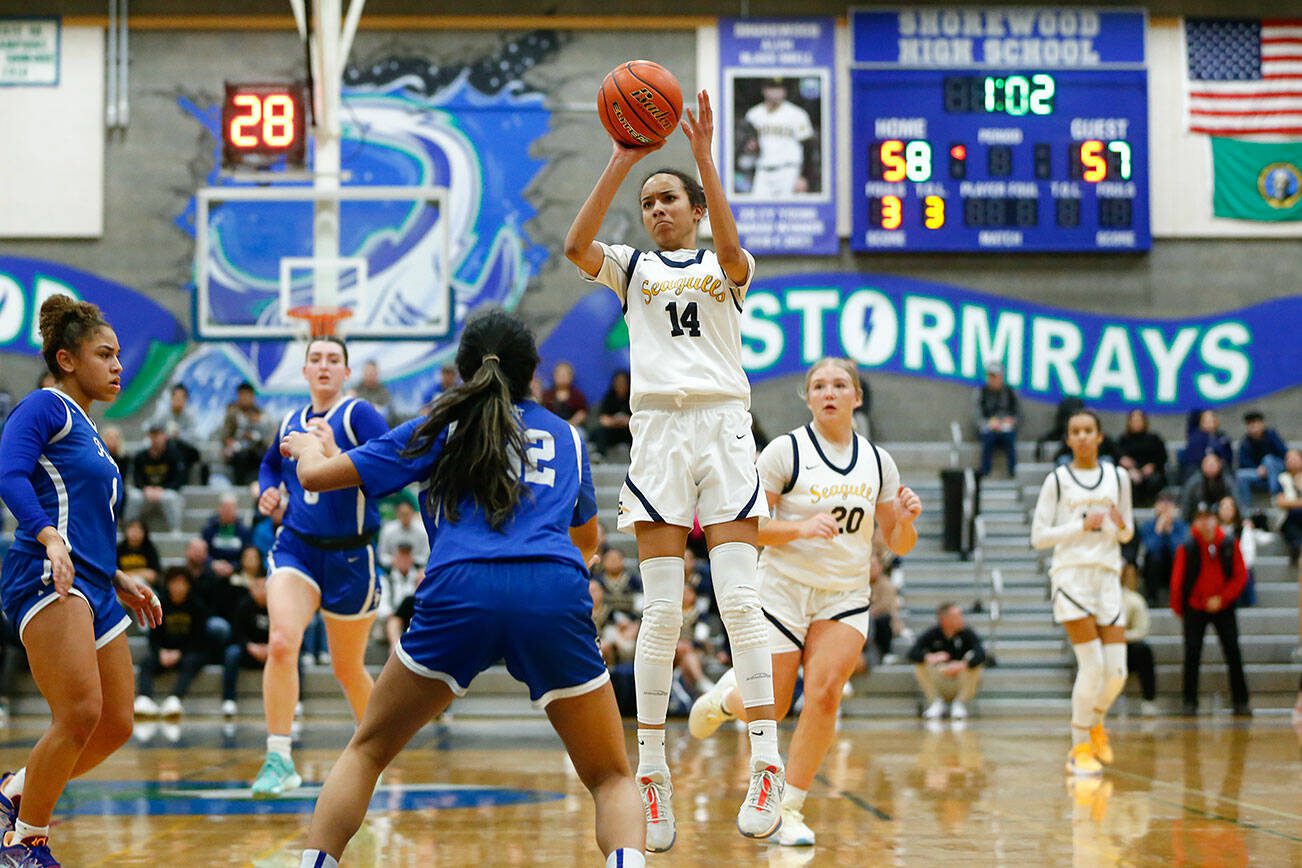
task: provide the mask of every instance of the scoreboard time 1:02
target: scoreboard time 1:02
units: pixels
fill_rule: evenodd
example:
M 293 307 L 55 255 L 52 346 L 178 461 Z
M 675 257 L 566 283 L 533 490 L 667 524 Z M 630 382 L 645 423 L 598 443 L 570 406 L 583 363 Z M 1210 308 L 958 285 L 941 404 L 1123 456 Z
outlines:
M 1043 251 L 1142 250 L 1150 247 L 1147 186 L 1146 80 L 1141 70 L 974 71 L 857 69 L 853 71 L 854 229 L 852 245 L 857 250 Z

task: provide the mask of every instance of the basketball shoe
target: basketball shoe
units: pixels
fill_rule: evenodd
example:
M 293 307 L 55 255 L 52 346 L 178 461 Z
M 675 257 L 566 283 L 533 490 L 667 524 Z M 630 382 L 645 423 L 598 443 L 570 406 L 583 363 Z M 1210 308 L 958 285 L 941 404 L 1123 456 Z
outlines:
M 263 765 L 252 786 L 252 795 L 255 799 L 277 797 L 302 785 L 302 778 L 297 774 L 293 762 L 277 753 L 268 753 Z
M 1066 765 L 1067 772 L 1075 776 L 1096 776 L 1101 775 L 1103 770 L 1101 765 L 1095 757 L 1089 742 L 1080 742 L 1071 749 Z
M 804 821 L 802 812 L 792 807 L 783 806 L 781 812 L 781 824 L 779 829 L 769 840 L 774 843 L 784 846 L 793 847 L 813 846 L 815 842 L 815 834 Z
M 1092 752 L 1097 760 L 1104 765 L 1111 764 L 1114 758 L 1113 752 L 1110 746 L 1108 735 L 1102 724 L 1097 724 L 1090 729 L 1090 743 Z
M 671 804 L 672 788 L 667 771 L 655 770 L 638 776 L 638 786 L 643 805 L 647 828 L 646 833 L 646 849 L 650 852 L 664 852 L 671 849 L 676 839 L 676 824 Z
M 5 844 L 0 847 L 0 868 L 61 868 L 61 864 L 53 856 L 48 846 L 48 837 L 29 838 L 21 842 L 9 842 L 12 832 L 4 835 Z
M 754 763 L 747 795 L 738 815 L 737 825 L 740 832 L 746 837 L 762 839 L 773 835 L 782 824 L 782 809 L 781 804 L 784 788 L 785 775 L 784 770 L 761 760 Z
M 724 699 L 727 693 L 736 683 L 736 676 L 734 671 L 730 669 L 720 678 L 719 682 L 696 699 L 691 708 L 689 716 L 689 731 L 694 738 L 705 739 L 715 732 L 725 722 L 735 717 L 724 708 Z
M 13 829 L 18 818 L 21 795 L 17 795 L 11 800 L 0 793 L 0 836 Z M 13 773 L 7 772 L 0 776 L 0 787 L 13 776 Z

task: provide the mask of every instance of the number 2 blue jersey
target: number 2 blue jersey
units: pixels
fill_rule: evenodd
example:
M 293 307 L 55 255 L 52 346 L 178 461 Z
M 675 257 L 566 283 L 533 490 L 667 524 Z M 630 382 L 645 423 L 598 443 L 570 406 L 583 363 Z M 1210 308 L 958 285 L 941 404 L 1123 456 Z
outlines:
M 93 422 L 73 399 L 55 387 L 35 391 L 19 402 L 8 419 L 0 444 L 0 494 L 18 522 L 12 549 L 37 558 L 45 558 L 45 547 L 35 538 L 44 527 L 54 526 L 68 545 L 79 576 L 87 569 L 101 579 L 111 581 L 116 569 L 116 526 L 123 495 L 122 479 Z
M 378 506 L 357 487 L 322 493 L 304 491 L 297 475 L 297 461 L 282 458 L 278 442 L 291 432 L 310 432 L 309 420 L 320 417 L 330 426 L 336 444 L 341 451 L 348 452 L 365 443 L 388 432 L 388 426 L 378 412 L 369 403 L 355 398 L 342 397 L 323 413 L 313 413 L 311 404 L 290 413 L 282 420 L 276 442 L 272 444 L 263 460 L 259 475 L 260 491 L 283 484 L 288 492 L 288 505 L 282 524 L 294 532 L 317 537 L 348 537 L 376 532 L 380 523 Z
M 423 418 L 415 419 L 349 453 L 361 478 L 363 490 L 374 497 L 384 496 L 413 482 L 423 482 L 420 499 L 422 517 L 432 545 L 427 572 L 461 561 L 541 559 L 572 563 L 587 569 L 569 536 L 569 528 L 583 525 L 597 514 L 597 505 L 584 442 L 573 427 L 531 400 L 517 404 L 522 425 L 526 430 L 528 466 L 523 471 L 524 490 L 513 516 L 498 530 L 491 529 L 482 510 L 470 498 L 460 504 L 459 521 L 450 522 L 431 496 L 427 482 L 446 442 L 446 431 L 442 432 L 428 451 L 410 460 L 401 456 Z

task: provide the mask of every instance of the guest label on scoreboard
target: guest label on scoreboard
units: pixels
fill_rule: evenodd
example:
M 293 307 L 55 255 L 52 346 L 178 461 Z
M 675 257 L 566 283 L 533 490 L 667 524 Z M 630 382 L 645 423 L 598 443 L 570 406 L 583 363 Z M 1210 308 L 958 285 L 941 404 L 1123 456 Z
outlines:
M 853 11 L 852 128 L 853 249 L 864 251 L 1139 251 L 1151 248 L 1148 206 L 1147 79 L 1144 54 L 1145 12 L 1064 8 L 920 9 Z

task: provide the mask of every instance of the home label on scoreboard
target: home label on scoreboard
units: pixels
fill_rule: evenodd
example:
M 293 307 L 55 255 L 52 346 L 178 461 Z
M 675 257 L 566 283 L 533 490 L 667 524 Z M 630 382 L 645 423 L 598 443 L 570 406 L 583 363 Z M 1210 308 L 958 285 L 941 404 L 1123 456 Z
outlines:
M 1022 7 L 1018 8 L 855 10 L 851 19 L 854 66 L 851 73 L 853 249 L 861 251 L 1050 252 L 1131 252 L 1149 249 L 1147 97 L 1144 11 Z

